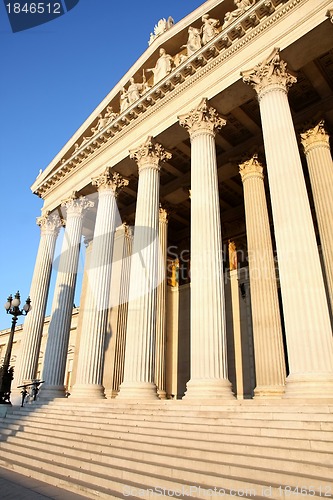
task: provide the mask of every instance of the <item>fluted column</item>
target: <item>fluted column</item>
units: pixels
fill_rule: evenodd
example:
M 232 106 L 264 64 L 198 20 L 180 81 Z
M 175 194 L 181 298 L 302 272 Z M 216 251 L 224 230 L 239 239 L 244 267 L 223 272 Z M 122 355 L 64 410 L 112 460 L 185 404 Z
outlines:
M 114 173 L 108 167 L 103 174 L 92 180 L 92 184 L 97 186 L 98 192 L 98 206 L 94 234 L 93 244 L 88 273 L 88 291 L 83 318 L 76 382 L 72 391 L 72 397 L 87 398 L 104 398 L 104 388 L 102 383 L 104 356 L 104 348 L 110 299 L 110 291 L 114 238 L 116 227 L 116 216 L 118 212 L 116 198 L 119 192 L 124 186 L 128 185 L 128 181 L 122 178 L 119 173 Z
M 42 398 L 51 398 L 64 396 L 64 380 L 69 336 L 73 305 L 78 264 L 83 218 L 86 209 L 93 206 L 93 202 L 87 200 L 85 197 L 76 198 L 74 193 L 70 198 L 62 202 L 62 206 L 66 207 L 67 213 L 66 228 L 59 263 L 59 268 L 56 281 L 51 316 L 45 353 L 43 373 L 42 377 L 45 381 L 40 394 Z
M 191 142 L 191 378 L 187 385 L 186 398 L 198 398 L 202 399 L 217 398 L 232 398 L 231 385 L 228 379 L 226 337 L 225 310 L 225 297 L 224 293 L 222 247 L 220 213 L 215 142 L 215 131 L 226 123 L 218 114 L 215 109 L 207 105 L 207 100 L 203 99 L 197 108 L 193 110 L 188 114 L 179 117 L 180 124 L 189 130 Z
M 282 331 L 273 253 L 264 184 L 263 168 L 255 154 L 251 159 L 240 164 L 240 174 L 243 182 L 249 266 L 252 317 L 255 359 L 256 387 L 254 391 L 255 397 L 281 397 L 284 392 L 286 373 L 283 346 Z
M 164 208 L 160 207 L 159 212 L 159 242 L 161 253 L 161 259 L 159 259 L 158 274 L 161 280 L 158 286 L 157 291 L 156 320 L 156 347 L 155 370 L 155 381 L 157 388 L 157 392 L 160 399 L 166 399 L 165 372 L 165 360 L 166 350 L 165 346 L 166 338 L 166 278 L 167 256 L 167 241 L 168 219 L 168 211 Z
M 329 136 L 326 132 L 324 125 L 324 121 L 320 120 L 312 128 L 308 128 L 301 136 L 308 167 L 318 225 L 323 256 L 323 259 L 332 315 L 333 315 L 333 204 L 332 200 L 333 178 L 333 165 L 329 142 Z
M 252 84 L 258 95 L 262 125 L 273 216 L 283 306 L 290 373 L 287 379 L 286 397 L 325 397 L 332 394 L 333 386 L 333 355 L 332 334 L 328 308 L 319 256 L 306 187 L 294 128 L 287 96 L 287 88 L 297 80 L 287 71 L 286 63 L 280 60 L 279 50 L 275 48 L 271 55 L 252 69 L 241 73 L 245 82 Z
M 153 143 L 152 138 L 148 137 L 147 141 L 139 148 L 131 152 L 130 156 L 138 162 L 139 176 L 132 259 L 131 266 L 129 300 L 124 373 L 124 380 L 120 387 L 119 398 L 144 399 L 157 399 L 156 385 L 154 381 L 155 357 L 156 315 L 156 294 L 159 250 L 158 239 L 158 227 L 160 167 L 160 162 L 171 157 L 160 144 Z
M 117 335 L 116 340 L 114 361 L 112 391 L 112 397 L 116 397 L 119 391 L 119 385 L 123 382 L 124 374 L 125 349 L 126 345 L 126 331 L 127 327 L 128 305 L 129 295 L 130 273 L 133 238 L 133 230 L 124 222 L 124 238 L 122 258 L 121 279 L 119 295 L 119 302 L 117 320 Z
M 38 365 L 38 361 L 48 294 L 56 241 L 62 222 L 60 218 L 57 214 L 48 214 L 37 218 L 37 224 L 40 226 L 41 236 L 30 291 L 30 295 L 32 306 L 31 310 L 24 323 L 21 349 L 13 386 L 21 385 L 23 381 L 27 381 L 35 378 Z

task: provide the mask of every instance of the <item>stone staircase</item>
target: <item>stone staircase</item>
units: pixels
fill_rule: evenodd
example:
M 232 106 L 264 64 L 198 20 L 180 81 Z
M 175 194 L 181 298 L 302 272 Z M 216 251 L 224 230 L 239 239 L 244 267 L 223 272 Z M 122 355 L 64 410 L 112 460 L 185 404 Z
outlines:
M 73 403 L 70 398 L 45 404 L 39 402 L 22 408 L 12 407 L 0 421 L 0 465 L 18 472 L 91 498 L 124 498 L 137 499 L 164 496 L 207 499 L 240 497 L 290 499 L 309 497 L 320 498 L 333 498 L 333 402 L 295 402 L 283 400 L 271 402 L 235 401 L 222 404 L 191 404 L 184 401 L 172 401 L 145 403 L 126 403 L 115 400 L 108 400 L 97 403 Z

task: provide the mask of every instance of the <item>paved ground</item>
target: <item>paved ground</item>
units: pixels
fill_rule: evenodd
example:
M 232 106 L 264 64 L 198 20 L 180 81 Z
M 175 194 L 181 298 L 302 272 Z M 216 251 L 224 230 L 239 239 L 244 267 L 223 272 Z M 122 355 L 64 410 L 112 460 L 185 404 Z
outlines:
M 87 498 L 67 491 L 37 480 L 19 474 L 0 467 L 0 496 L 1 500 L 45 500 L 49 499 L 66 500 L 87 500 Z

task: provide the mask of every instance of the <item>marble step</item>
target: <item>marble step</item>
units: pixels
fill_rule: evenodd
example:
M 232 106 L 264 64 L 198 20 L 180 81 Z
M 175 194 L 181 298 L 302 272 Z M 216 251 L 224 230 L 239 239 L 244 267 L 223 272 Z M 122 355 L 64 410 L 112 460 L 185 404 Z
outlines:
M 47 407 L 30 407 L 12 410 L 8 415 L 31 415 L 33 414 L 46 416 L 51 414 L 56 416 L 60 419 L 79 416 L 82 420 L 89 418 L 96 418 L 109 420 L 111 419 L 124 421 L 125 420 L 160 422 L 167 422 L 174 426 L 182 423 L 191 424 L 207 424 L 223 426 L 235 425 L 240 426 L 258 426 L 258 419 L 254 418 L 244 418 L 239 414 L 232 417 L 219 413 L 218 417 L 214 417 L 206 415 L 188 415 L 190 414 L 172 416 L 164 413 L 157 415 L 142 413 L 137 414 L 101 411 L 78 410 L 68 407 L 65 412 L 63 408 L 52 409 Z M 315 430 L 319 430 L 326 426 L 326 430 L 333 430 L 333 421 L 326 421 L 327 414 L 322 414 L 320 419 L 313 420 L 312 415 L 306 415 L 302 414 L 304 418 L 299 418 L 299 413 L 295 419 L 295 414 L 285 413 L 282 420 L 272 419 L 260 419 L 260 427 L 274 427 L 305 428 Z M 288 415 L 292 416 L 288 420 Z
M 254 466 L 263 470 L 268 469 L 283 470 L 288 463 L 288 471 L 297 474 L 316 475 L 322 478 L 331 479 L 331 472 L 333 464 L 332 454 L 316 453 L 294 450 L 288 454 L 288 450 L 270 449 L 264 450 L 259 447 L 252 446 L 228 447 L 222 452 L 210 451 L 203 454 L 203 450 L 177 447 L 167 447 L 151 446 L 147 449 L 143 446 L 137 446 L 132 442 L 117 441 L 111 445 L 102 445 L 86 446 L 83 440 L 63 439 L 50 436 L 36 434 L 29 445 L 41 450 L 75 457 L 78 449 L 81 456 L 87 460 L 98 460 L 101 455 L 104 461 L 108 455 L 112 460 L 125 459 L 165 464 L 172 461 L 174 466 L 185 467 L 190 464 L 191 469 L 197 467 L 202 463 L 209 471 L 219 473 L 221 462 L 225 465 L 252 467 Z M 24 447 L 25 437 L 18 435 L 9 435 L 5 441 L 5 446 L 12 443 Z M 281 450 L 286 452 L 281 454 Z
M 106 400 L 102 400 L 99 404 L 87 402 L 72 402 L 70 398 L 63 398 L 43 404 L 39 402 L 27 405 L 20 410 L 29 412 L 30 408 L 63 412 L 64 409 L 71 411 L 109 413 L 126 413 L 142 415 L 157 415 L 161 414 L 169 416 L 183 417 L 189 414 L 193 417 L 208 417 L 212 418 L 233 417 L 241 415 L 243 419 L 252 418 L 264 419 L 269 418 L 277 419 L 284 418 L 284 415 L 292 415 L 293 419 L 302 414 L 305 421 L 308 417 L 315 420 L 317 416 L 325 415 L 331 422 L 333 415 L 333 404 L 303 405 L 286 403 L 278 405 L 274 404 L 268 405 L 259 405 L 250 400 L 250 404 L 218 405 L 212 406 L 211 403 L 207 405 L 187 405 L 181 401 L 169 401 L 165 402 L 133 404 L 129 403 L 125 404 L 119 404 L 116 399 Z
M 228 442 L 217 444 L 214 447 L 211 442 L 199 441 L 183 441 L 183 444 L 176 440 L 172 440 L 171 443 L 166 443 L 164 439 L 161 447 L 160 440 L 152 439 L 148 435 L 145 440 L 137 440 L 131 434 L 127 433 L 113 437 L 113 433 L 104 433 L 98 436 L 94 433 L 87 434 L 83 429 L 75 433 L 64 430 L 49 430 L 32 426 L 23 428 L 19 425 L 11 425 L 2 429 L 0 435 L 0 440 L 7 440 L 11 437 L 16 435 L 23 430 L 34 440 L 58 444 L 63 442 L 69 443 L 74 447 L 78 446 L 84 449 L 93 446 L 97 449 L 105 450 L 105 447 L 118 448 L 121 442 L 121 448 L 127 453 L 138 451 L 160 453 L 161 448 L 171 456 L 192 456 L 196 457 L 205 454 L 217 456 L 222 453 L 242 455 L 240 454 L 250 454 L 254 456 L 269 457 L 273 457 L 284 460 L 286 459 L 299 460 L 301 455 L 302 461 L 313 462 L 326 465 L 332 463 L 332 454 L 308 449 L 291 449 L 285 446 L 281 442 L 279 447 L 274 447 L 271 443 L 267 446 L 251 444 Z
M 78 422 L 63 421 L 67 423 L 62 430 L 65 439 L 66 434 L 72 434 L 79 431 L 101 437 L 105 437 L 107 434 L 119 439 L 125 435 L 130 435 L 132 440 L 141 441 L 151 441 L 153 438 L 158 444 L 163 444 L 191 446 L 191 442 L 194 441 L 198 447 L 206 446 L 209 450 L 215 447 L 222 449 L 224 444 L 227 443 L 281 447 L 292 449 L 300 449 L 327 452 L 331 452 L 333 448 L 333 437 L 331 433 L 321 432 L 319 438 L 312 439 L 309 435 L 309 431 L 305 432 L 302 438 L 298 437 L 284 437 L 276 433 L 272 436 L 255 435 L 245 434 L 239 434 L 236 430 L 233 434 L 231 429 L 224 433 L 198 432 L 186 429 L 182 430 L 174 430 L 170 434 L 167 427 L 162 434 L 160 429 L 153 427 L 130 426 L 118 425 L 114 423 L 102 426 L 97 426 L 93 424 L 85 426 Z M 13 416 L 8 416 L 2 423 L 2 428 L 19 429 L 23 427 L 27 431 L 34 429 L 55 432 L 59 432 L 59 420 L 48 418 L 39 418 L 34 417 L 22 419 L 12 419 Z
M 277 497 L 282 497 L 277 487 L 287 485 L 291 488 L 301 487 L 305 489 L 315 490 L 320 497 L 320 490 L 333 484 L 324 478 L 311 476 L 307 477 L 303 474 L 292 473 L 288 470 L 282 471 L 271 470 L 268 472 L 255 467 L 245 467 L 217 464 L 220 468 L 218 473 L 209 470 L 181 468 L 174 465 L 163 465 L 118 459 L 116 464 L 108 461 L 108 457 L 101 456 L 102 463 L 84 459 L 78 449 L 75 459 L 63 454 L 58 455 L 53 452 L 44 452 L 36 448 L 30 448 L 22 451 L 22 447 L 11 444 L 9 449 L 1 442 L 1 460 L 29 461 L 35 467 L 39 465 L 46 471 L 52 471 L 63 475 L 67 472 L 68 476 L 73 480 L 79 479 L 89 483 L 93 486 L 112 487 L 113 491 L 123 492 L 128 483 L 133 482 L 141 485 L 143 489 L 154 487 L 169 489 L 180 489 L 181 485 L 191 485 L 196 484 L 205 489 L 216 488 L 225 490 L 236 489 L 252 489 L 258 492 L 264 487 L 272 486 Z M 201 496 L 194 493 L 193 497 L 197 498 Z
M 62 414 L 39 411 L 40 412 L 23 413 L 18 411 L 6 416 L 8 421 L 14 421 L 17 419 L 24 420 L 37 421 L 47 418 L 49 423 L 66 421 L 71 423 L 71 425 L 80 425 L 88 427 L 101 429 L 110 425 L 110 421 L 116 426 L 137 427 L 139 422 L 142 428 L 149 427 L 153 427 L 157 429 L 167 429 L 171 432 L 177 430 L 181 431 L 183 430 L 208 433 L 220 434 L 232 432 L 240 434 L 251 435 L 274 436 L 278 430 L 280 437 L 303 437 L 306 428 L 308 439 L 329 439 L 333 440 L 333 424 L 324 426 L 324 422 L 317 422 L 313 423 L 305 422 L 284 421 L 277 426 L 271 421 L 264 421 L 260 427 L 256 421 L 249 421 L 246 427 L 246 421 L 232 420 L 229 426 L 223 418 L 217 421 L 213 419 L 196 419 L 194 421 L 171 421 L 167 419 L 142 417 L 131 418 L 131 415 L 123 415 L 114 417 L 113 415 L 88 414 L 79 416 L 79 422 L 76 414 Z
M 281 498 L 281 492 L 275 485 L 271 485 L 264 481 L 258 484 L 253 481 L 247 481 L 240 478 L 232 478 L 226 477 L 222 479 L 223 487 L 215 486 L 206 486 L 198 482 L 200 478 L 195 473 L 191 473 L 190 482 L 182 477 L 178 480 L 172 473 L 172 468 L 168 467 L 169 477 L 158 476 L 152 469 L 148 474 L 147 468 L 144 473 L 113 467 L 105 467 L 77 460 L 78 466 L 68 463 L 68 458 L 63 464 L 47 458 L 35 457 L 21 451 L 13 452 L 6 450 L 1 450 L 0 465 L 7 467 L 10 463 L 20 464 L 23 471 L 26 463 L 28 463 L 25 474 L 31 467 L 42 470 L 45 478 L 49 476 L 67 477 L 72 485 L 79 481 L 89 484 L 92 490 L 112 490 L 114 496 L 129 498 L 146 497 L 147 490 L 151 490 L 151 497 L 156 497 L 156 491 L 160 497 L 162 491 L 166 490 L 165 496 L 177 496 L 177 498 L 185 498 L 189 496 L 200 499 L 209 497 L 209 490 L 214 488 L 223 489 L 223 497 L 230 498 L 236 496 L 231 492 L 237 490 L 251 491 L 253 496 L 261 499 L 262 488 L 271 487 L 271 498 Z M 168 492 L 177 492 L 177 495 L 169 495 Z M 319 492 L 314 489 L 317 497 Z M 217 482 L 215 476 L 213 481 Z M 62 483 L 63 488 L 67 487 Z M 102 473 L 102 469 L 107 473 Z
M 104 488 L 100 486 L 91 487 L 91 483 L 86 482 L 79 479 L 71 480 L 67 474 L 65 475 L 58 474 L 53 471 L 45 471 L 39 466 L 34 466 L 27 461 L 23 465 L 21 461 L 11 460 L 3 460 L 0 455 L 0 466 L 7 468 L 21 474 L 29 476 L 54 486 L 60 487 L 68 491 L 79 494 L 93 500 L 103 499 L 114 500 L 124 500 L 124 496 L 122 492 L 112 490 L 112 488 Z M 131 495 L 125 496 L 130 500 L 142 500 L 142 497 L 139 497 Z M 138 484 L 133 486 L 139 491 L 140 485 Z

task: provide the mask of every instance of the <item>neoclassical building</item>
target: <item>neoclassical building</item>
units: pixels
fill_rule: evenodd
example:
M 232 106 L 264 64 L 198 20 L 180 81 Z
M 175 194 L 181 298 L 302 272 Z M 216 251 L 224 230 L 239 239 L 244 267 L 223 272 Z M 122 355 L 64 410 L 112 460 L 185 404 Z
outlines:
M 31 288 L 32 310 L 26 318 L 16 365 L 15 386 L 36 377 L 55 246 L 60 229 L 64 234 L 43 358 L 41 398 L 56 398 L 65 396 L 66 368 L 80 245 L 86 244 L 85 268 L 78 314 L 70 388 L 71 398 L 114 398 L 134 401 L 184 397 L 187 401 L 253 398 L 326 398 L 333 393 L 332 305 L 333 301 L 333 170 L 330 143 L 333 120 L 333 4 L 331 0 L 208 0 L 180 22 L 160 20 L 146 50 L 31 186 L 33 193 L 43 199 L 42 215 L 37 219 L 41 236 Z

